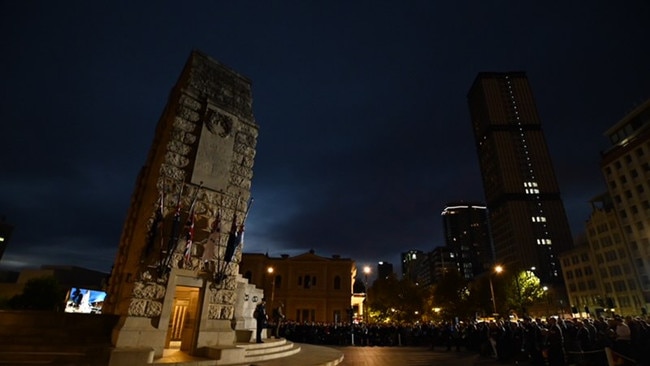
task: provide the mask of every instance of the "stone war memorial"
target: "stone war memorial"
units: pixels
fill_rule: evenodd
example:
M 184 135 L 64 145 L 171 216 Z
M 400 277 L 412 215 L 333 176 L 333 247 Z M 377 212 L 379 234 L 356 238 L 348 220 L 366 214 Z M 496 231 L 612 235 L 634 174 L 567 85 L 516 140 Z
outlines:
M 258 130 L 252 111 L 251 81 L 199 51 L 192 51 L 160 118 L 147 159 L 137 178 L 108 287 L 103 313 L 119 316 L 119 320 L 112 333 L 113 348 L 110 359 L 110 365 L 132 365 L 147 364 L 164 356 L 166 351 L 174 349 L 192 356 L 214 359 L 216 365 L 245 362 L 246 348 L 236 345 L 253 341 L 255 325 L 253 310 L 264 294 L 239 275 L 245 221 L 252 202 L 250 194 Z

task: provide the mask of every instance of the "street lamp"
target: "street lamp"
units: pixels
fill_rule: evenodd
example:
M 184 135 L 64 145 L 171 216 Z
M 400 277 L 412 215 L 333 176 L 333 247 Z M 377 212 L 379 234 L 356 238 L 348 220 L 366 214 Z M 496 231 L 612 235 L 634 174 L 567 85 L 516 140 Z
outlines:
M 547 318 L 550 314 L 549 313 L 549 292 L 549 287 L 547 286 L 543 286 L 542 289 L 544 292 L 544 293 L 546 300 L 546 314 Z
M 274 271 L 274 269 L 273 267 L 269 267 L 268 266 L 267 271 L 271 277 L 271 306 L 273 306 L 274 299 L 275 281 L 275 276 L 273 275 Z
M 491 293 L 493 308 L 493 314 L 496 314 L 497 312 L 496 304 L 493 286 L 492 279 L 492 275 L 490 275 L 489 278 L 490 289 Z M 503 270 L 503 266 L 498 265 L 494 267 L 494 271 L 496 274 L 500 274 Z
M 371 270 L 369 266 L 364 266 L 363 270 L 364 274 L 364 283 L 365 295 L 364 304 L 365 302 L 364 314 L 366 319 L 366 323 L 368 323 L 369 317 L 368 311 L 369 307 L 368 296 L 368 275 L 370 274 Z

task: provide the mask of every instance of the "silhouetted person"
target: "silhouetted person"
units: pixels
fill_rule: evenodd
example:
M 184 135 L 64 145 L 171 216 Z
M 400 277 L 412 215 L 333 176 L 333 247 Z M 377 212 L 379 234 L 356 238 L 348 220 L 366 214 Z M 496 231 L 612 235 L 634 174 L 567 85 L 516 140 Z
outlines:
M 262 333 L 263 329 L 267 326 L 268 316 L 266 312 L 265 306 L 266 302 L 264 297 L 256 307 L 254 311 L 254 316 L 257 322 L 256 333 L 256 343 L 263 343 L 262 338 Z
M 275 323 L 275 328 L 274 335 L 276 338 L 280 338 L 280 328 L 281 324 L 285 317 L 283 309 L 284 305 L 281 301 L 279 305 L 279 306 L 274 309 L 273 312 L 273 316 Z

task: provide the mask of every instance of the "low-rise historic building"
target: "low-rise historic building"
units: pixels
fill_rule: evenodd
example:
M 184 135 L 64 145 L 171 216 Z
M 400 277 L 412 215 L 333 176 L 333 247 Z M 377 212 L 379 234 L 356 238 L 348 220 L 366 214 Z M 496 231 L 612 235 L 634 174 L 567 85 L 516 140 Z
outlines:
M 267 310 L 270 315 L 280 303 L 284 304 L 284 312 L 287 320 L 302 322 L 349 322 L 348 312 L 353 302 L 353 285 L 357 272 L 356 265 L 353 260 L 335 255 L 331 257 L 317 256 L 313 250 L 306 253 L 292 257 L 285 255 L 278 257 L 270 257 L 264 254 L 243 253 L 241 262 L 239 266 L 241 275 L 257 287 L 263 289 L 267 303 Z

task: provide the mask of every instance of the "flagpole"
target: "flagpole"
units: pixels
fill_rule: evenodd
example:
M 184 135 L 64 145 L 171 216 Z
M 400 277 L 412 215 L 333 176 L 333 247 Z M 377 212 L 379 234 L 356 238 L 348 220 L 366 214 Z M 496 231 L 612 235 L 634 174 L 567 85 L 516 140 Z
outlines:
M 184 252 L 184 259 L 183 264 L 187 267 L 191 267 L 191 255 L 194 233 L 195 216 L 194 211 L 199 192 L 202 188 L 203 182 L 201 181 L 195 192 L 193 199 L 191 203 L 186 224 L 187 233 L 186 234 L 186 244 Z

